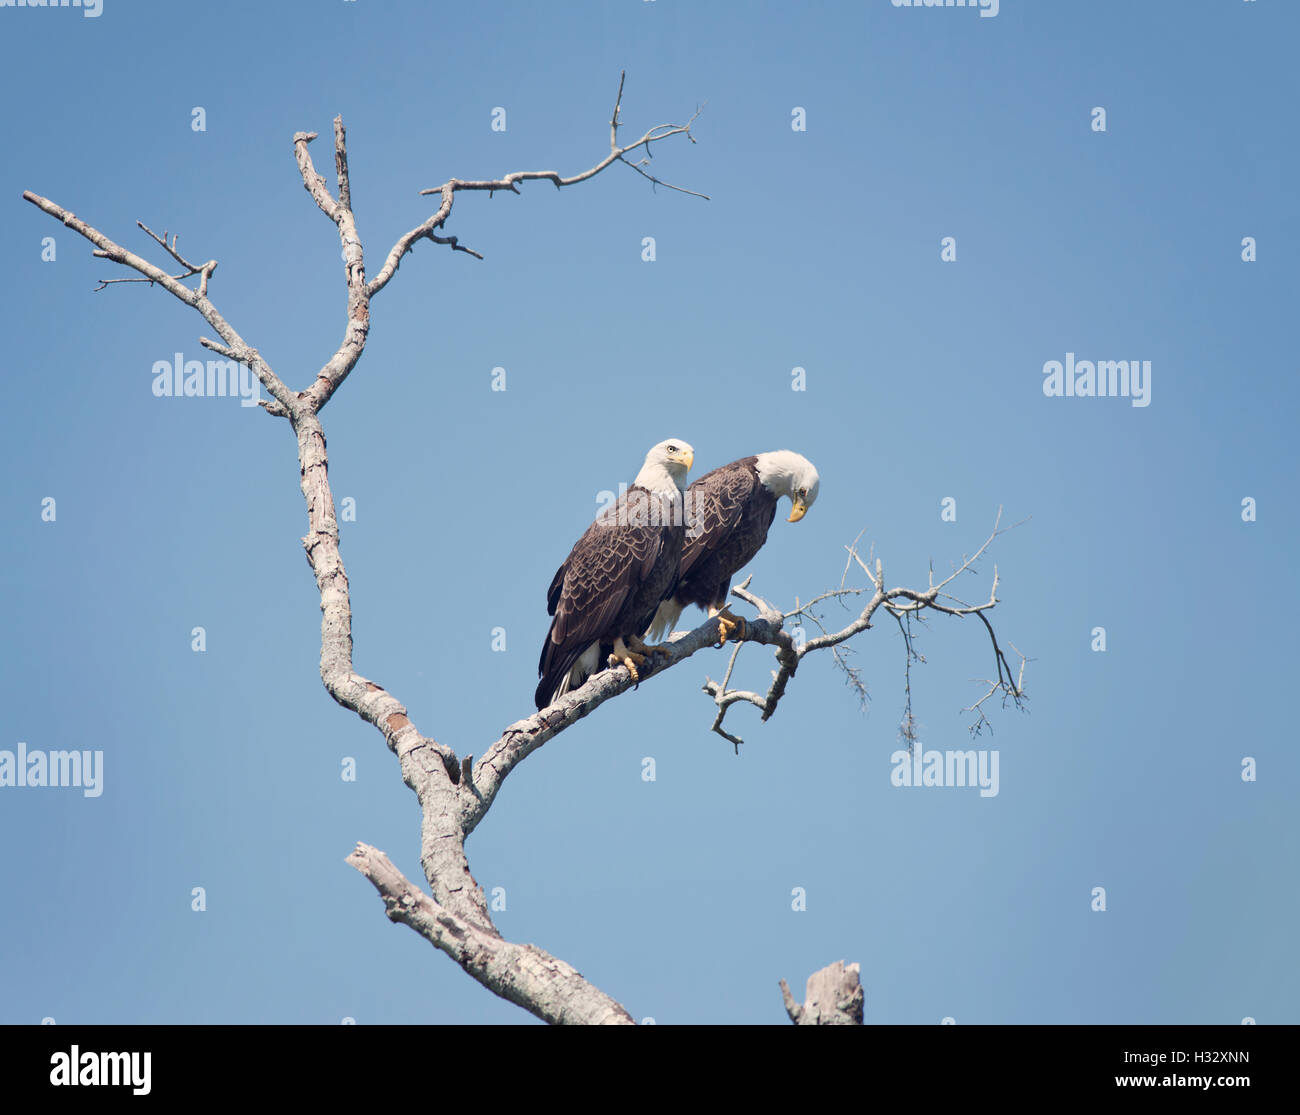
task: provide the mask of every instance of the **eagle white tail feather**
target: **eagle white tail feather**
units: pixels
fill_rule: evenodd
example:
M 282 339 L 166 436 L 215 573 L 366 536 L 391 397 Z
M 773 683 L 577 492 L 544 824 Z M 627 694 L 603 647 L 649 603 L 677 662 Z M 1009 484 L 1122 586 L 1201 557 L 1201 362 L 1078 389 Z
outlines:
M 599 656 L 600 647 L 598 642 L 593 642 L 583 653 L 576 663 L 560 682 L 551 698 L 552 704 L 568 692 L 581 686 L 600 667 Z
M 575 664 L 559 683 L 551 697 L 549 703 L 553 704 L 567 693 L 578 688 L 594 674 L 600 671 L 604 665 L 601 660 L 599 642 L 593 642 L 583 653 Z M 669 600 L 662 603 L 655 619 L 656 626 L 665 608 L 669 609 L 665 621 L 668 634 L 683 609 Z M 621 658 L 630 651 L 621 636 L 614 642 L 614 654 Z
M 661 643 L 671 634 L 683 611 L 683 607 L 670 597 L 660 603 L 653 620 L 645 636 L 646 641 L 652 643 Z

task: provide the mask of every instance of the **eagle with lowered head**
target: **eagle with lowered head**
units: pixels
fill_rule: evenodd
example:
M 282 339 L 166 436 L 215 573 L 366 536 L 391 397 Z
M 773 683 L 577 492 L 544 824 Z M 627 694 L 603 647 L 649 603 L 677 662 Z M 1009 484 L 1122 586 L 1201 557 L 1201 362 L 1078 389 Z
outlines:
M 605 663 L 626 665 L 635 682 L 640 680 L 637 669 L 657 647 L 647 647 L 641 637 L 677 580 L 686 528 L 683 500 L 685 478 L 694 458 L 693 447 L 679 439 L 668 439 L 651 448 L 631 487 L 598 515 L 554 575 L 547 596 L 548 612 L 553 618 L 540 655 L 535 704 L 541 710 L 581 684 Z
M 690 526 L 681 559 L 676 587 L 658 608 L 646 636 L 660 642 L 670 633 L 686 606 L 694 604 L 706 609 L 711 617 L 720 616 L 721 642 L 725 643 L 732 629 L 744 630 L 744 620 L 732 614 L 726 606 L 732 576 L 746 565 L 764 545 L 780 498 L 787 497 L 793 502 L 788 522 L 798 522 L 818 498 L 819 474 L 804 456 L 786 449 L 743 458 L 707 473 L 692 484 L 685 495 Z

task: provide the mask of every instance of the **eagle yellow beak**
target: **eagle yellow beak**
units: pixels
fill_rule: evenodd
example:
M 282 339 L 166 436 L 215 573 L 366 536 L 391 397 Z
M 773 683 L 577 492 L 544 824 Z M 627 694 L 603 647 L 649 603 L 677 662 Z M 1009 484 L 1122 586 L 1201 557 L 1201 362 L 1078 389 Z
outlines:
M 684 456 L 687 472 L 692 468 L 694 458 L 693 453 L 688 451 Z
M 796 522 L 803 518 L 807 511 L 807 504 L 794 499 L 791 513 L 787 521 L 790 522 Z

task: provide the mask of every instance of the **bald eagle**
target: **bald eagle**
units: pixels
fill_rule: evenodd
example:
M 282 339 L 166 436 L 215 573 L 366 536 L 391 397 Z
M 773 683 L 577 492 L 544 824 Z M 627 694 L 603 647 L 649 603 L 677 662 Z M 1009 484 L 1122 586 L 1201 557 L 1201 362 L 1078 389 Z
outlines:
M 637 668 L 656 647 L 647 647 L 640 637 L 677 579 L 686 527 L 682 498 L 686 474 L 694 460 L 693 448 L 681 439 L 669 439 L 651 448 L 631 487 L 597 516 L 553 577 L 547 596 L 548 613 L 554 617 L 541 652 L 535 704 L 541 710 L 596 672 L 606 655 L 610 665 L 622 663 L 638 681 Z
M 685 608 L 692 603 L 708 610 L 710 617 L 720 615 L 721 640 L 724 644 L 730 632 L 744 624 L 725 607 L 732 576 L 755 556 L 764 544 L 780 498 L 785 495 L 793 501 L 789 522 L 798 522 L 817 499 L 820 478 L 813 464 L 801 455 L 786 449 L 743 458 L 709 472 L 690 486 L 685 499 L 690 526 L 684 547 L 677 584 L 670 597 L 661 602 L 646 637 L 661 641 L 671 631 Z

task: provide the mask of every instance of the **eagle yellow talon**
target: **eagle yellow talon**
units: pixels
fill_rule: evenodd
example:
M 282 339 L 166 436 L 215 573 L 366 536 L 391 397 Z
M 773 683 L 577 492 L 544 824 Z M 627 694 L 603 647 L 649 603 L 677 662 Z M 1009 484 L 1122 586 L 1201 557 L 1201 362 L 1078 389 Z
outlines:
M 733 631 L 738 631 L 741 639 L 743 639 L 746 631 L 746 621 L 742 618 L 734 615 L 725 607 L 715 614 L 719 622 L 719 647 L 725 645 Z
M 633 636 L 625 640 L 627 646 L 634 652 L 644 657 L 657 654 L 665 657 L 669 656 L 669 649 L 663 644 L 647 644 L 638 636 Z
M 627 668 L 635 684 L 639 684 L 640 679 L 637 667 L 645 665 L 648 660 L 647 656 L 630 649 L 622 658 L 616 654 L 610 654 L 608 662 L 610 667 L 615 667 L 621 664 Z

